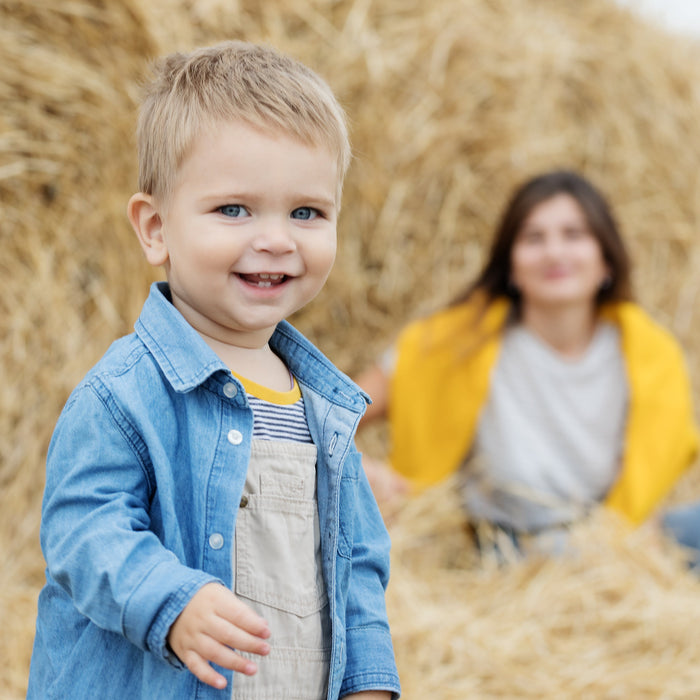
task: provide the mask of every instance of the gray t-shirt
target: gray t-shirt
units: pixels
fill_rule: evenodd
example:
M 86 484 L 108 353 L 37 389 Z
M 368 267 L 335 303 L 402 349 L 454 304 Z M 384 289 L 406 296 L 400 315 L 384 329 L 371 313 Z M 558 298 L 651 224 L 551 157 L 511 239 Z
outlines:
M 489 397 L 479 418 L 474 447 L 463 468 L 463 502 L 472 520 L 485 519 L 526 533 L 579 519 L 593 504 L 603 499 L 619 473 L 628 401 L 628 391 L 618 329 L 610 323 L 600 323 L 589 346 L 583 355 L 573 360 L 563 356 L 521 325 L 507 329 L 491 380 Z

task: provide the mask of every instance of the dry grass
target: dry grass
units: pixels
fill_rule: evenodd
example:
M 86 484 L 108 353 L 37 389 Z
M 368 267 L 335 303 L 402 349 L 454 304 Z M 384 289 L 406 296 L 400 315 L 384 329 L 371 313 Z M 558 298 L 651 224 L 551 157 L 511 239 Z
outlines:
M 555 165 L 580 168 L 610 194 L 636 260 L 635 284 L 642 303 L 682 339 L 696 380 L 700 375 L 700 343 L 694 330 L 700 289 L 700 246 L 695 244 L 700 216 L 700 48 L 642 24 L 606 0 L 564 3 L 551 0 L 159 0 L 138 2 L 0 0 L 0 235 L 2 243 L 0 314 L 0 533 L 1 697 L 23 697 L 33 630 L 35 599 L 44 574 L 37 538 L 45 449 L 66 394 L 115 337 L 129 331 L 152 278 L 128 227 L 123 209 L 135 183 L 133 132 L 138 80 L 155 54 L 233 37 L 269 42 L 307 62 L 328 79 L 350 113 L 356 158 L 346 186 L 338 263 L 324 293 L 294 320 L 344 369 L 356 372 L 386 345 L 404 320 L 443 303 L 465 284 L 479 266 L 491 226 L 514 182 Z M 460 517 L 444 490 L 413 503 L 394 520 L 395 562 L 389 602 L 406 697 L 686 698 L 697 695 L 700 646 L 692 632 L 697 584 L 647 531 L 628 535 L 613 523 L 591 523 L 583 530 L 580 557 L 568 561 L 528 562 L 497 571 L 477 564 L 461 536 Z M 686 479 L 674 498 L 700 494 L 697 472 Z
M 388 603 L 406 696 L 452 700 L 497 698 L 646 699 L 696 697 L 700 684 L 700 645 L 696 642 L 698 580 L 682 568 L 680 552 L 671 552 L 654 528 L 646 527 L 631 533 L 608 512 L 601 511 L 573 532 L 573 552 L 567 557 L 510 562 L 504 569 L 490 559 L 480 561 L 464 531 L 452 484 L 445 484 L 405 507 L 396 517 L 392 529 L 394 540 L 393 567 Z

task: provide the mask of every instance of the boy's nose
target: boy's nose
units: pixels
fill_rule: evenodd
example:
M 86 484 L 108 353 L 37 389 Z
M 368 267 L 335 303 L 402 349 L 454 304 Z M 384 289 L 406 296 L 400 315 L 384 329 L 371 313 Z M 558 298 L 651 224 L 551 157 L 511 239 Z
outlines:
M 256 251 L 271 253 L 277 255 L 282 255 L 296 250 L 296 243 L 294 239 L 288 222 L 283 222 L 275 220 L 270 220 L 266 221 L 262 221 L 253 241 L 253 247 Z

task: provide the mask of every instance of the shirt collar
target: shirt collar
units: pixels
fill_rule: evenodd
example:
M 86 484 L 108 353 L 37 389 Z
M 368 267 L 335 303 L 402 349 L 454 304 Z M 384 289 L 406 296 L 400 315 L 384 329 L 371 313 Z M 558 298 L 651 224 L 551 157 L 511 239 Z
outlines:
M 227 367 L 171 303 L 170 289 L 166 282 L 152 283 L 149 296 L 135 325 L 136 333 L 151 353 L 166 377 L 176 391 L 184 393 L 200 385 L 214 373 L 221 370 L 228 371 Z
M 184 393 L 200 385 L 219 370 L 230 374 L 229 369 L 172 304 L 168 282 L 157 282 L 152 285 L 140 316 L 135 325 L 135 331 L 151 353 L 166 377 L 176 391 Z M 359 387 L 340 371 L 314 346 L 288 322 L 280 321 L 270 341 L 271 347 L 283 358 L 298 381 L 310 387 L 330 400 L 353 410 L 362 412 L 370 399 Z

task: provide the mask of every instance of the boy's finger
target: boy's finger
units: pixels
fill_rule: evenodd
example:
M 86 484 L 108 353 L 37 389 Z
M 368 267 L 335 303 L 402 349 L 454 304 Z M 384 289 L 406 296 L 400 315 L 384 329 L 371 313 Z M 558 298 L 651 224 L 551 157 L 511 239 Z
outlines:
M 198 678 L 202 682 L 215 688 L 222 689 L 226 687 L 227 683 L 226 678 L 215 670 L 210 664 L 194 651 L 190 651 L 187 655 L 187 658 L 182 660 L 190 672 Z
M 226 620 L 233 625 L 250 634 L 265 639 L 270 636 L 270 632 L 267 621 L 259 615 L 252 608 L 233 596 L 229 604 L 219 614 Z
M 264 636 L 260 636 L 252 634 L 244 630 L 225 620 L 220 618 L 216 626 L 208 631 L 209 636 L 218 642 L 230 648 L 260 655 L 265 655 L 269 653 L 270 649 L 270 644 L 264 640 L 270 635 L 268 628 Z
M 219 644 L 216 649 L 209 655 L 209 661 L 215 663 L 219 666 L 225 668 L 248 675 L 254 675 L 257 671 L 257 665 L 253 660 L 243 657 L 233 649 Z

